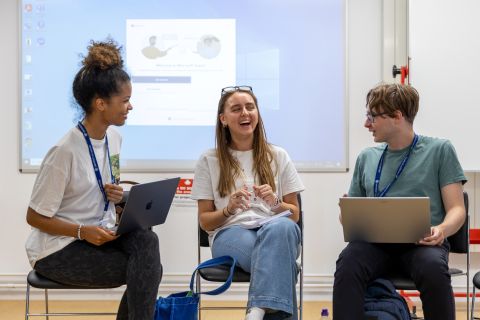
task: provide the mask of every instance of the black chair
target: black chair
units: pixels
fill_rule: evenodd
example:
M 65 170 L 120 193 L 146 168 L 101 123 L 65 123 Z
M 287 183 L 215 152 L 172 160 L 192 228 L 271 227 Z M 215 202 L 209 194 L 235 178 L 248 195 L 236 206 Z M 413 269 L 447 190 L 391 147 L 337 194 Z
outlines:
M 466 212 L 465 221 L 461 228 L 456 233 L 449 237 L 447 239 L 450 245 L 450 253 L 466 254 L 466 271 L 450 267 L 449 272 L 452 277 L 459 276 L 466 276 L 467 280 L 467 297 L 469 296 L 469 278 L 470 262 L 469 239 L 469 202 L 468 195 L 466 192 L 463 193 Z M 406 274 L 397 270 L 386 276 L 394 285 L 397 290 L 417 290 L 413 280 Z M 417 316 L 414 308 L 412 316 L 412 319 L 422 319 Z M 467 298 L 467 319 L 468 320 L 469 299 Z
M 302 320 L 303 316 L 303 247 L 303 215 L 301 197 L 299 192 L 297 196 L 300 214 L 299 215 L 299 219 L 297 223 L 301 231 L 301 247 L 298 265 L 299 269 L 299 301 L 298 305 L 299 315 L 299 319 Z M 197 279 L 197 292 L 201 292 L 201 279 L 213 282 L 225 282 L 228 277 L 229 271 L 228 266 L 218 266 L 220 267 L 201 269 L 198 273 L 199 277 Z M 201 247 L 209 247 L 208 233 L 201 229 L 199 224 L 198 229 L 198 264 L 201 264 Z M 250 274 L 237 266 L 234 271 L 233 282 L 244 283 L 250 282 Z M 200 297 L 199 306 L 199 320 L 201 320 L 201 314 L 202 310 L 218 310 L 241 309 L 245 309 L 245 307 L 232 306 L 216 307 L 208 307 L 202 306 L 202 302 Z
M 480 318 L 476 317 L 474 317 L 474 308 L 475 300 L 476 288 L 479 289 L 480 289 L 480 271 L 474 275 L 473 281 L 472 300 L 471 310 L 470 319 L 480 319 Z
M 44 316 L 48 320 L 50 316 L 99 316 L 116 315 L 116 312 L 91 312 L 93 313 L 85 312 L 77 312 L 75 313 L 71 312 L 65 313 L 67 312 L 58 313 L 50 312 L 49 310 L 48 289 L 109 289 L 118 287 L 120 286 L 80 286 L 63 284 L 49 279 L 40 275 L 34 270 L 29 272 L 27 279 L 26 302 L 26 306 L 25 319 L 27 320 L 32 317 Z M 45 300 L 45 313 L 30 313 L 30 288 L 32 287 L 44 290 Z

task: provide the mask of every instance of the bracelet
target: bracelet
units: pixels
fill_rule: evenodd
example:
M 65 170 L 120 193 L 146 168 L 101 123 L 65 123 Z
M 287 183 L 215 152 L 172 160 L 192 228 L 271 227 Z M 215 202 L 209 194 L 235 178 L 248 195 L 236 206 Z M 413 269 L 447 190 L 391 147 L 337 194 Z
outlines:
M 275 199 L 274 203 L 271 207 L 271 210 L 275 210 L 279 208 L 282 204 L 282 202 L 278 196 L 278 195 L 275 194 Z
M 230 216 L 226 214 L 225 211 L 227 211 L 228 213 L 228 211 L 227 207 L 224 207 L 222 211 L 222 214 L 227 218 Z
M 228 216 L 231 216 L 235 214 L 231 212 L 230 212 L 228 208 L 228 203 L 227 206 L 225 208 L 228 214 Z
M 81 229 L 83 226 L 83 224 L 79 224 L 77 228 L 77 239 L 79 240 L 83 240 L 81 237 Z

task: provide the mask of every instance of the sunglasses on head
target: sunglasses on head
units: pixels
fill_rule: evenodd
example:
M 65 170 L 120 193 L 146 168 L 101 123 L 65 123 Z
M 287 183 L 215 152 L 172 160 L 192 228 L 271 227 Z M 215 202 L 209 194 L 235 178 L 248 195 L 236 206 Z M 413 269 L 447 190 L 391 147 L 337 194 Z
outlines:
M 242 85 L 240 86 L 229 86 L 221 89 L 221 95 L 223 95 L 227 93 L 239 91 L 245 91 L 254 93 L 251 86 Z

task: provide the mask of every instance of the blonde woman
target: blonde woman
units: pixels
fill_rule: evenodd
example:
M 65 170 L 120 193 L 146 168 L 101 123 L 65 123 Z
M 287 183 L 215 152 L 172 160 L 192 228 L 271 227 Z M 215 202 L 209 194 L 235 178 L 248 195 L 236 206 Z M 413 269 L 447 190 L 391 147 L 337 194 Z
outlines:
M 245 319 L 297 319 L 296 290 L 297 268 L 296 259 L 299 253 L 300 231 L 296 223 L 299 218 L 299 207 L 296 193 L 303 191 L 304 187 L 291 160 L 285 150 L 267 142 L 262 119 L 259 112 L 257 100 L 250 86 L 236 86 L 222 89 L 216 125 L 216 148 L 205 152 L 200 158 L 197 164 L 191 198 L 198 200 L 198 214 L 201 228 L 208 232 L 213 257 L 228 255 L 236 258 L 240 267 L 251 274 L 247 314 Z M 266 224 L 260 225 L 260 221 L 282 214 Z

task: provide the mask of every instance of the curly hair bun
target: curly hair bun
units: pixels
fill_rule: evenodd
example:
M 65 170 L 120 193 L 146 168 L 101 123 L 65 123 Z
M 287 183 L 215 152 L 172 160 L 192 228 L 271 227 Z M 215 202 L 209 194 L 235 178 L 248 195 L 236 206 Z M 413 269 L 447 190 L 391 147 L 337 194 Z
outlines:
M 121 48 L 114 40 L 109 39 L 109 40 L 102 42 L 98 42 L 92 41 L 88 47 L 88 55 L 83 59 L 82 64 L 87 68 L 98 68 L 102 70 L 105 70 L 113 68 L 123 68 L 123 61 L 120 54 Z

